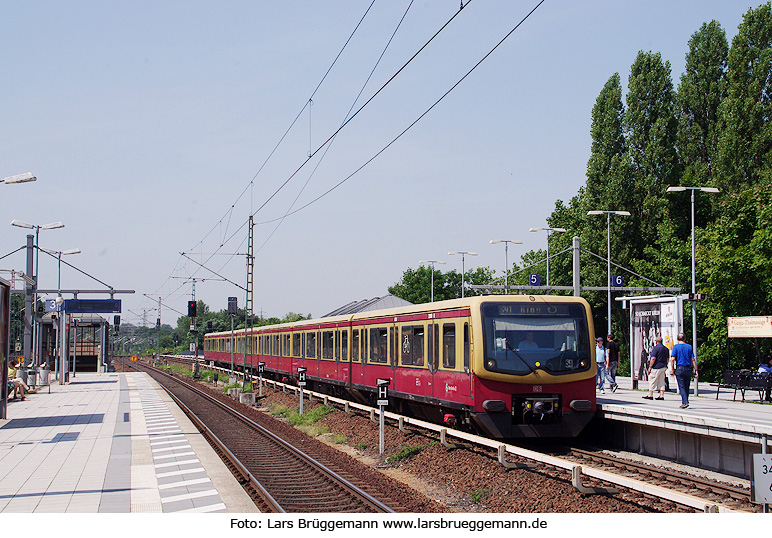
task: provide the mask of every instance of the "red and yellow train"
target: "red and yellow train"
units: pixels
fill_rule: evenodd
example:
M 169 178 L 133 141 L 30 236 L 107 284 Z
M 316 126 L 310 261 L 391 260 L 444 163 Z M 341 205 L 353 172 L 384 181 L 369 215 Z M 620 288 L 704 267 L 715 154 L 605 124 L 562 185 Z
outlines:
M 589 304 L 579 297 L 515 295 L 497 295 L 436 302 L 256 328 L 246 331 L 210 333 L 205 336 L 205 359 L 231 365 L 231 345 L 236 366 L 255 373 L 259 363 L 264 363 L 264 377 L 296 379 L 299 367 L 305 368 L 308 389 L 375 405 L 378 379 L 389 379 L 390 408 L 396 412 L 475 431 L 497 438 L 548 437 L 576 437 L 592 418 L 596 409 L 595 392 L 594 330 Z

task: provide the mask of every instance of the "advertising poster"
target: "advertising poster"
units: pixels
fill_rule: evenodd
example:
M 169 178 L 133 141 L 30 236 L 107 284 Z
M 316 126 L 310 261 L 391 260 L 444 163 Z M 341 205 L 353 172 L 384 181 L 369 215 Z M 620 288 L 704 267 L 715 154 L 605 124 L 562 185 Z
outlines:
M 10 285 L 6 282 L 0 279 L 0 368 L 2 368 L 2 375 L 0 375 L 0 414 L 0 418 L 6 418 L 6 409 L 8 392 L 7 389 L 7 378 L 9 354 L 10 316 Z
M 663 343 L 668 349 L 672 349 L 677 335 L 682 329 L 683 320 L 682 311 L 682 300 L 678 297 L 662 297 L 661 296 L 635 298 L 630 301 L 631 331 L 631 370 L 634 388 L 639 381 L 648 381 L 647 365 L 650 352 L 656 343 L 655 338 L 660 335 L 663 339 Z

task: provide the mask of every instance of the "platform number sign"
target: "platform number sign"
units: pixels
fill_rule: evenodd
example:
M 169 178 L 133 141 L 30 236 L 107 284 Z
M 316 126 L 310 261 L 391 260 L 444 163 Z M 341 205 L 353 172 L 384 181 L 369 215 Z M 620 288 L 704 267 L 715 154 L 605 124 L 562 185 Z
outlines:
M 298 367 L 298 386 L 303 387 L 307 386 L 306 385 L 306 370 L 308 369 L 304 368 L 300 367 L 299 369 Z
M 381 379 L 377 379 L 378 397 L 377 404 L 380 406 L 389 406 L 388 397 L 388 387 L 390 383 L 390 379 Z
M 751 471 L 751 502 L 759 504 L 768 504 L 772 503 L 772 454 L 753 454 L 753 465 Z
M 612 286 L 615 287 L 622 287 L 624 284 L 622 275 L 613 275 L 611 279 Z
M 529 276 L 529 284 L 532 286 L 541 286 L 541 275 L 539 274 L 532 274 L 530 275 Z

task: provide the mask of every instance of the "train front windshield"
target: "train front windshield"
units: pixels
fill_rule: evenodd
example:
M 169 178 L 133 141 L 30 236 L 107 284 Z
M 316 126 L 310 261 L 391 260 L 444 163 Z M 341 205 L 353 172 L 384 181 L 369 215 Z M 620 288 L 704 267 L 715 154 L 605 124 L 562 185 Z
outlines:
M 591 353 L 590 338 L 585 308 L 581 304 L 541 303 L 512 303 L 508 304 L 496 303 L 482 304 L 485 353 L 485 367 L 488 371 L 509 374 L 525 375 L 541 370 L 558 375 L 587 371 L 591 364 Z

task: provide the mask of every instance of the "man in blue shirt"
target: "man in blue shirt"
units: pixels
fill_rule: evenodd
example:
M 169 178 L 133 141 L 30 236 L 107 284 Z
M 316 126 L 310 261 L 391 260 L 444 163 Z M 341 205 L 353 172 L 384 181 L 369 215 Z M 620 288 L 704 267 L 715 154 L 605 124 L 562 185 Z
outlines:
M 675 363 L 675 375 L 682 401 L 680 408 L 686 408 L 690 405 L 688 399 L 690 387 L 690 381 L 693 374 L 696 380 L 698 377 L 698 369 L 696 359 L 691 345 L 686 343 L 684 333 L 679 333 L 677 337 L 678 343 L 672 348 L 671 355 L 671 361 Z
M 597 381 L 600 394 L 605 394 L 604 386 L 607 379 L 612 392 L 616 392 L 618 386 L 610 376 L 607 369 L 608 361 L 608 351 L 603 344 L 603 338 L 599 337 L 595 339 L 597 345 L 596 350 Z

